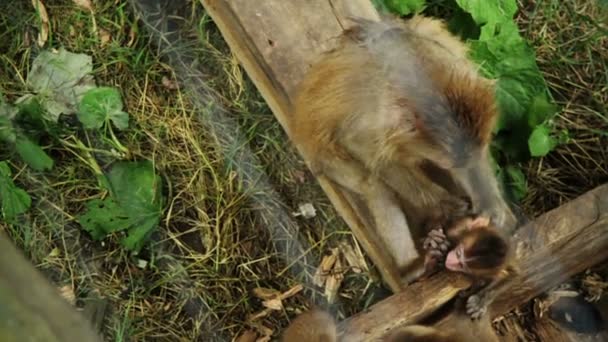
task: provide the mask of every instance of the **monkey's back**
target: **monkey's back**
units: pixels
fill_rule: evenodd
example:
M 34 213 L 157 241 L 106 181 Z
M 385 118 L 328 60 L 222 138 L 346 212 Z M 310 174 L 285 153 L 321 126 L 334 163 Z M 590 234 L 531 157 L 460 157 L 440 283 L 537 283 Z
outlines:
M 452 108 L 451 97 L 455 97 L 456 105 L 467 111 L 481 108 L 481 115 L 494 115 L 491 109 L 493 96 L 489 81 L 478 76 L 475 66 L 466 58 L 467 48 L 461 41 L 449 33 L 442 22 L 430 18 L 416 17 L 403 23 L 399 21 L 363 22 L 356 34 L 345 35 L 338 48 L 325 54 L 312 68 L 301 83 L 295 100 L 291 130 L 294 140 L 312 163 L 311 167 L 315 172 L 315 160 L 347 153 L 367 163 L 393 156 L 400 151 L 381 149 L 386 146 L 393 147 L 400 145 L 399 139 L 414 144 L 419 137 L 413 132 L 418 124 L 411 119 L 416 115 L 403 115 L 407 111 L 416 111 L 431 129 L 436 139 L 446 146 L 461 146 L 466 150 L 469 142 L 477 135 L 489 135 L 490 127 L 476 127 L 479 122 L 493 124 L 493 120 L 483 120 L 473 117 L 460 117 Z M 345 151 L 344 146 L 362 149 Z M 394 139 L 397 143 L 386 144 L 387 139 Z M 450 130 L 450 134 L 445 134 L 440 130 Z

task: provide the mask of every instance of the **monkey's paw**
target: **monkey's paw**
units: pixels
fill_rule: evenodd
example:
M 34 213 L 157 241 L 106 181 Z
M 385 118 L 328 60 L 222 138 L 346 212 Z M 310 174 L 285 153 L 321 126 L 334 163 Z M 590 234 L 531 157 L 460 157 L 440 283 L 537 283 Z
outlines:
M 486 304 L 482 296 L 476 294 L 468 297 L 466 304 L 466 311 L 467 315 L 469 315 L 472 320 L 476 320 L 480 318 L 484 315 L 487 310 Z
M 423 249 L 427 251 L 430 256 L 440 259 L 445 256 L 448 251 L 450 244 L 442 228 L 438 228 L 430 231 L 425 239 L 423 243 Z

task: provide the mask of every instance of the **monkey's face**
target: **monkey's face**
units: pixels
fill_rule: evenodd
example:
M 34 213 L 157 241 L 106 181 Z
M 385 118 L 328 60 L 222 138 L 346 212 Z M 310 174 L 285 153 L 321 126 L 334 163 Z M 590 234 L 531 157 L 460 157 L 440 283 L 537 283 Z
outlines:
M 448 253 L 445 263 L 446 268 L 452 271 L 459 272 L 481 277 L 491 277 L 499 273 L 506 265 L 508 250 L 508 244 L 489 223 L 487 219 L 478 218 L 469 222 L 474 229 L 468 229 L 456 247 Z
M 489 156 L 486 151 L 481 151 L 478 158 L 472 158 L 470 163 L 466 167 L 453 169 L 452 172 L 456 181 L 461 185 L 465 192 L 471 199 L 473 211 L 490 217 L 493 224 L 506 231 L 511 231 L 517 224 L 517 220 L 513 212 L 504 199 L 498 185 L 498 182 L 490 165 Z

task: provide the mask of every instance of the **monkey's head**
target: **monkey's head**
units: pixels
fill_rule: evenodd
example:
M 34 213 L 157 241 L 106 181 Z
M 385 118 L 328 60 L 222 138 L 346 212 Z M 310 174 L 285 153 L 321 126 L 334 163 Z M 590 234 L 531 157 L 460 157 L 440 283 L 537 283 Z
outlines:
M 450 270 L 469 274 L 476 277 L 485 278 L 492 278 L 504 269 L 507 265 L 509 253 L 509 242 L 492 226 L 487 218 L 478 217 L 474 219 L 470 218 L 465 219 L 458 224 L 467 224 L 466 230 L 459 241 L 456 247 L 448 253 L 445 263 L 446 268 Z

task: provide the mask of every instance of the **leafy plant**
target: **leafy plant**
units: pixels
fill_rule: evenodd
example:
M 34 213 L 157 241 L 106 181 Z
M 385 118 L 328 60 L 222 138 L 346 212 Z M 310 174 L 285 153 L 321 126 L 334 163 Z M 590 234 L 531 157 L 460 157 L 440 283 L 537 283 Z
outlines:
M 33 92 L 25 94 L 12 104 L 7 103 L 0 95 L 0 141 L 14 150 L 27 165 L 38 172 L 52 170 L 53 161 L 38 143 L 44 138 L 51 146 L 58 145 L 69 150 L 77 156 L 77 161 L 85 163 L 93 172 L 99 183 L 100 191 L 110 191 L 108 197 L 87 202 L 85 212 L 78 216 L 79 224 L 98 241 L 113 233 L 124 232 L 125 236 L 120 242 L 127 250 L 137 252 L 143 247 L 147 239 L 160 221 L 164 200 L 161 189 L 161 180 L 150 161 L 115 161 L 109 173 L 103 173 L 97 161 L 96 155 L 118 159 L 128 156 L 128 149 L 122 145 L 112 129 L 125 130 L 129 128 L 129 116 L 123 109 L 123 103 L 119 90 L 111 87 L 97 87 L 92 76 L 92 58 L 88 55 L 69 52 L 62 48 L 57 52 L 43 51 L 34 60 L 26 81 L 27 86 Z M 3 218 L 8 221 L 27 210 L 32 201 L 25 191 L 14 186 L 7 163 L 0 164 L 0 195 Z M 63 124 L 59 117 L 76 115 L 83 127 L 76 127 Z M 109 150 L 90 146 L 86 143 L 93 140 L 108 144 Z M 98 139 L 89 139 L 89 135 L 98 135 Z M 78 136 L 88 137 L 82 140 Z
M 161 178 L 157 175 L 151 162 L 147 161 L 140 162 L 117 162 L 106 176 L 111 195 L 103 200 L 95 199 L 87 203 L 87 212 L 79 216 L 79 222 L 84 229 L 89 232 L 94 239 L 99 240 L 104 238 L 110 234 L 117 232 L 126 231 L 126 236 L 120 241 L 127 250 L 138 252 L 150 234 L 157 226 L 160 220 L 164 201 Z
M 105 124 L 111 121 L 118 129 L 123 130 L 128 128 L 128 122 L 129 118 L 128 114 L 123 111 L 123 104 L 120 94 L 116 88 L 104 87 L 90 89 L 85 93 L 79 105 L 79 110 L 77 114 L 79 119 L 83 124 L 85 128 L 94 129 L 99 129 Z
M 424 10 L 426 4 L 426 0 L 373 0 L 374 4 L 378 7 L 397 13 L 401 15 L 406 15 L 414 13 L 418 13 Z
M 0 164 L 0 205 L 2 216 L 4 220 L 10 222 L 13 220 L 19 215 L 27 211 L 31 205 L 31 198 L 24 190 L 16 186 L 12 181 L 10 168 L 6 161 L 2 161 Z

